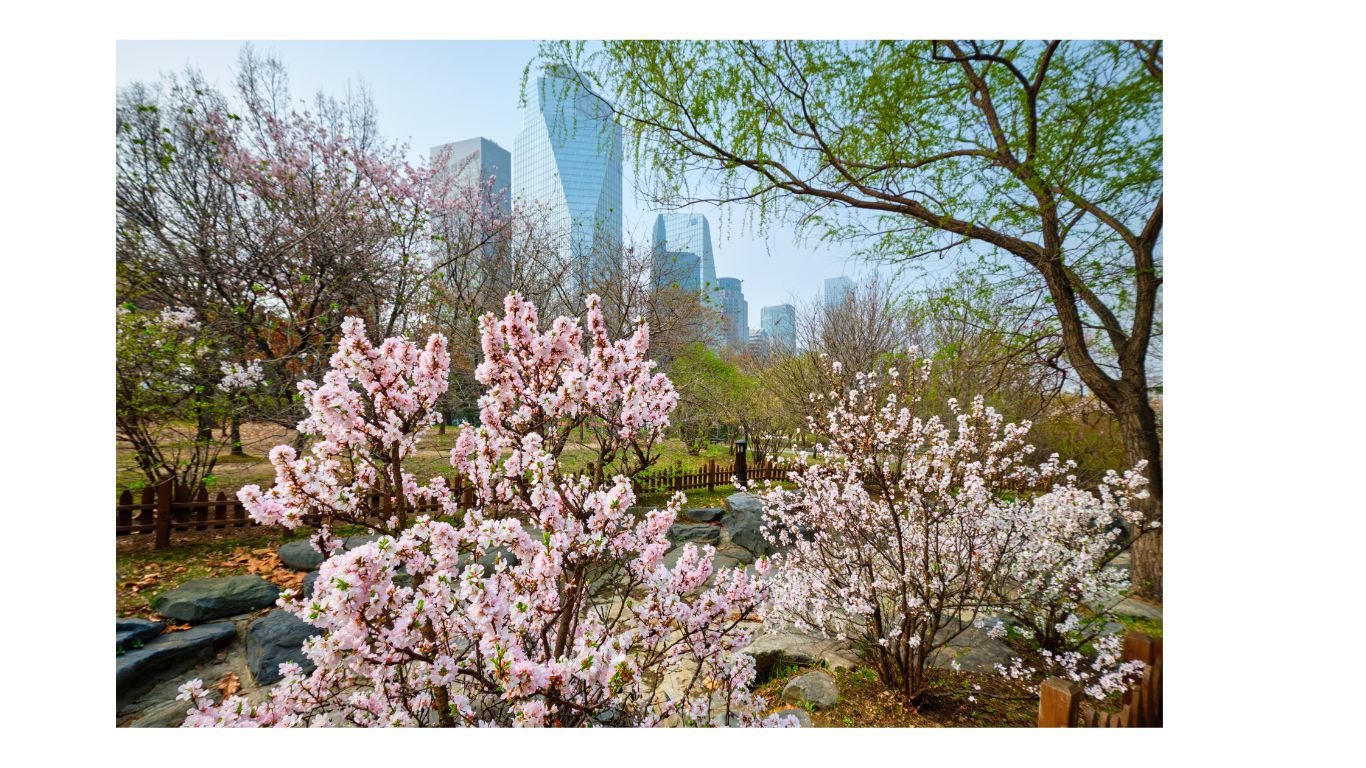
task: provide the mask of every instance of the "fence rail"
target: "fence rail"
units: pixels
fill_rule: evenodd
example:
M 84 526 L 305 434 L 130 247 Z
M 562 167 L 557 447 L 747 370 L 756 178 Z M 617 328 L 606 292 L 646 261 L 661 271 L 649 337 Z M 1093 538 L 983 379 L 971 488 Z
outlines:
M 1050 678 L 1041 684 L 1038 727 L 1162 727 L 1162 639 L 1131 631 L 1124 637 L 1124 660 L 1143 661 L 1144 671 L 1138 684 L 1123 694 L 1121 709 L 1117 712 L 1103 712 L 1082 701 L 1083 692 L 1080 685 L 1064 678 Z

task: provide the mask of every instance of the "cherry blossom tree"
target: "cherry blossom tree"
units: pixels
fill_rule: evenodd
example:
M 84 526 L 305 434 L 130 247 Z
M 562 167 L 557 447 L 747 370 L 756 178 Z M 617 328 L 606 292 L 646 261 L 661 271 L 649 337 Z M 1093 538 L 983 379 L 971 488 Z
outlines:
M 1113 552 L 1114 535 L 1106 529 L 1119 518 L 1138 521 L 1129 499 L 1141 486 L 1141 467 L 1102 489 L 1099 498 L 1077 487 L 1056 455 L 1037 467 L 1027 462 L 1034 448 L 1025 442 L 1030 423 L 1009 423 L 978 396 L 965 408 L 950 400 L 951 421 L 922 414 L 921 392 L 930 375 L 928 360 L 909 376 L 900 372 L 844 374 L 838 362 L 829 364 L 830 390 L 810 396 L 824 417 L 808 421 L 811 431 L 825 441 L 797 458 L 804 467 L 790 474 L 796 489 L 769 488 L 764 494 L 768 536 L 782 551 L 774 557 L 773 595 L 776 624 L 856 641 L 884 683 L 914 701 L 926 691 L 928 666 L 947 644 L 974 625 L 1004 630 L 996 616 L 1011 615 L 1062 636 L 1078 628 L 1085 603 L 1120 583 L 1100 571 Z M 1068 661 L 1073 672 L 1083 660 L 1072 645 Z M 1101 674 L 1111 674 L 1117 651 L 1102 665 Z M 1052 490 L 1036 498 L 1021 492 L 1051 486 Z M 1112 490 L 1121 487 L 1129 494 L 1118 499 Z M 1104 678 L 1119 685 L 1124 675 Z
M 388 494 L 395 509 L 432 501 L 442 507 L 441 516 L 373 521 L 383 536 L 348 552 L 334 554 L 322 565 L 312 598 L 284 597 L 287 608 L 324 632 L 303 645 L 317 669 L 306 675 L 295 665 L 281 665 L 286 677 L 260 703 L 235 695 L 215 705 L 199 680 L 182 687 L 182 698 L 193 703 L 187 726 L 333 725 L 390 726 L 794 725 L 796 720 L 761 716 L 766 704 L 747 690 L 754 677 L 753 658 L 739 653 L 766 600 L 762 560 L 752 576 L 739 569 L 712 570 L 713 548 L 688 545 L 672 570 L 664 565 L 668 530 L 685 498 L 679 493 L 663 508 L 638 513 L 630 481 L 622 474 L 601 482 L 562 470 L 558 457 L 568 430 L 588 417 L 612 425 L 622 442 L 651 441 L 664 431 L 677 395 L 647 357 L 649 330 L 642 324 L 629 339 L 608 340 L 596 296 L 588 297 L 586 329 L 565 316 L 540 329 L 535 307 L 515 294 L 507 298 L 502 319 L 487 314 L 481 322 L 484 359 L 475 374 L 488 389 L 481 401 L 480 425 L 462 428 L 451 461 L 476 488 L 476 508 L 460 511 L 441 477 L 422 485 L 402 469 L 446 385 L 445 340 L 434 336 L 421 348 L 400 338 L 370 346 L 359 321 L 351 318 L 323 385 L 303 384 L 309 415 L 300 428 L 321 438 L 308 456 L 298 457 L 286 446 L 272 452 L 279 479 L 274 489 L 245 488 L 239 496 L 256 520 L 294 527 L 309 518 L 363 520 L 361 500 L 373 489 Z

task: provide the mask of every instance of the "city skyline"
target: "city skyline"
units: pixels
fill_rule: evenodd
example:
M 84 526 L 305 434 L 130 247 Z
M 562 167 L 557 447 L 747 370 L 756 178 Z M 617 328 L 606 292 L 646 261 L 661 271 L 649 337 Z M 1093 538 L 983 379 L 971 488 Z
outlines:
M 260 52 L 277 54 L 287 68 L 295 99 L 309 98 L 319 90 L 339 98 L 359 82 L 365 84 L 375 103 L 381 133 L 389 140 L 407 143 L 411 162 L 426 162 L 427 149 L 479 136 L 516 154 L 515 138 L 525 127 L 525 113 L 519 106 L 523 70 L 536 54 L 535 41 L 271 41 L 254 45 Z M 715 260 L 721 263 L 724 273 L 745 281 L 747 302 L 759 307 L 790 303 L 801 305 L 820 296 L 822 280 L 836 273 L 860 274 L 881 269 L 852 258 L 853 246 L 793 242 L 793 228 L 779 224 L 763 235 L 752 232 L 745 222 L 750 213 L 742 206 L 693 206 L 681 211 L 662 211 L 641 203 L 634 193 L 634 172 L 623 164 L 621 230 L 625 239 L 647 243 L 659 213 L 703 214 L 708 219 Z M 181 73 L 188 64 L 199 68 L 209 83 L 230 91 L 237 58 L 245 41 L 118 41 L 116 81 L 119 87 L 138 81 L 155 82 L 161 74 Z M 537 71 L 534 65 L 525 89 L 528 103 L 533 100 Z

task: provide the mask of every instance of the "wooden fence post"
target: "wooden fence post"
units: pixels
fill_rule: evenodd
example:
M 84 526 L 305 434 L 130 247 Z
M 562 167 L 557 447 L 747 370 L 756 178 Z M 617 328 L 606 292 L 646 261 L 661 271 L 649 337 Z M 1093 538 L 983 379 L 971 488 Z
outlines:
M 1040 688 L 1040 697 L 1038 727 L 1073 727 L 1080 704 L 1082 689 L 1080 685 L 1064 678 L 1054 677 L 1044 681 Z
M 735 441 L 735 473 L 738 483 L 743 486 L 748 484 L 746 461 L 746 454 L 747 444 L 745 439 L 742 438 Z
M 155 549 L 167 549 L 170 545 L 171 515 L 174 483 L 172 478 L 165 478 L 158 484 L 155 497 L 156 501 L 156 509 L 154 517 L 155 535 Z
M 708 460 L 706 467 L 707 479 L 706 486 L 709 493 L 715 491 L 715 458 Z

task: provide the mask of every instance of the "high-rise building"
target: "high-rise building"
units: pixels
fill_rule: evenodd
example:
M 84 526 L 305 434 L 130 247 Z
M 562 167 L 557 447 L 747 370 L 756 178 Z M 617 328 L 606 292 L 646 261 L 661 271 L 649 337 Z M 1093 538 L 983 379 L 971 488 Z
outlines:
M 510 269 L 507 241 L 491 240 L 484 245 L 478 259 L 448 259 L 440 243 L 447 242 L 458 248 L 460 244 L 454 240 L 480 241 L 490 239 L 490 233 L 471 230 L 494 218 L 506 217 L 511 209 L 511 156 L 508 151 L 487 138 L 477 137 L 430 148 L 430 158 L 438 189 L 447 194 L 462 195 L 474 192 L 482 197 L 483 216 L 464 215 L 450 219 L 439 215 L 433 220 L 433 234 L 441 236 L 434 251 L 448 280 L 468 285 L 480 286 L 486 280 L 492 280 L 494 284 L 488 286 L 490 294 L 497 296 L 506 292 Z
M 827 309 L 835 310 L 842 306 L 845 302 L 851 299 L 854 292 L 854 283 L 848 276 L 840 276 L 826 279 L 824 283 L 824 302 Z
M 656 250 L 653 257 L 652 270 L 652 281 L 656 289 L 675 288 L 691 293 L 701 293 L 703 286 L 701 279 L 701 261 L 697 255 L 686 251 L 680 252 L 670 252 Z
M 761 329 L 750 331 L 747 347 L 747 351 L 752 355 L 758 357 L 765 357 L 772 351 L 773 341 L 767 332 Z
M 796 311 L 794 306 L 790 304 L 781 304 L 772 306 L 762 307 L 760 315 L 761 329 L 767 336 L 770 346 L 790 352 L 796 349 Z
M 675 284 L 703 294 L 708 301 L 714 301 L 713 294 L 717 287 L 714 258 L 709 223 L 705 216 L 697 214 L 662 213 L 656 217 L 653 234 L 654 272 L 654 284 L 661 287 Z M 693 275 L 683 271 L 684 265 L 693 270 Z
M 580 290 L 587 290 L 595 276 L 613 273 L 620 264 L 622 241 L 622 128 L 612 119 L 610 104 L 583 86 L 576 72 L 566 67 L 552 67 L 539 76 L 528 98 L 524 128 L 513 145 L 517 163 L 513 166 L 512 189 L 514 199 L 546 205 L 554 232 L 567 238 L 561 253 L 571 265 Z
M 722 277 L 717 279 L 719 298 L 719 305 L 723 318 L 722 341 L 734 348 L 743 350 L 748 340 L 748 306 L 741 289 L 741 280 L 736 278 Z

